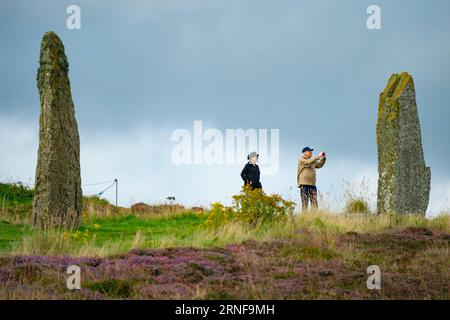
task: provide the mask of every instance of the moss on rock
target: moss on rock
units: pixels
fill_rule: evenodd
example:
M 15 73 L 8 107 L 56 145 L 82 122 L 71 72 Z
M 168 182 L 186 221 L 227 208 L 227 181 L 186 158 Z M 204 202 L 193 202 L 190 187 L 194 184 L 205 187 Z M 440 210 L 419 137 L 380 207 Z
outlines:
M 415 98 L 415 90 L 413 77 L 405 71 L 400 74 L 393 74 L 390 78 L 386 87 L 380 95 L 378 110 L 378 118 L 376 132 L 378 151 L 378 169 L 379 173 L 378 188 L 378 200 L 377 205 L 379 213 L 389 212 L 408 213 L 420 213 L 424 214 L 428 205 L 429 195 L 430 170 L 425 165 L 422 147 L 420 126 Z

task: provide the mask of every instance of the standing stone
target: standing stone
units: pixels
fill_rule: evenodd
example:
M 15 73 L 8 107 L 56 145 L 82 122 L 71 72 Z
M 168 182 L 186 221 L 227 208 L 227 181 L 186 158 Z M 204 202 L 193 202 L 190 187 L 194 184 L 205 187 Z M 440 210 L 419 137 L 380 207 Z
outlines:
M 54 32 L 46 32 L 42 39 L 40 53 L 40 64 L 37 75 L 37 85 L 40 97 L 40 117 L 39 146 L 35 182 L 34 211 L 34 225 L 42 230 L 54 227 L 67 228 L 76 228 L 79 224 L 82 205 L 82 197 L 80 167 L 80 148 L 79 137 L 70 87 L 70 82 L 68 76 L 68 62 L 64 52 L 64 45 Z
M 378 163 L 378 169 L 379 175 L 378 182 L 377 213 L 418 213 L 424 216 L 429 202 L 431 171 L 426 167 L 423 152 L 420 126 L 416 102 L 413 77 L 406 72 L 392 75 L 384 91 L 380 94 L 377 129 Z

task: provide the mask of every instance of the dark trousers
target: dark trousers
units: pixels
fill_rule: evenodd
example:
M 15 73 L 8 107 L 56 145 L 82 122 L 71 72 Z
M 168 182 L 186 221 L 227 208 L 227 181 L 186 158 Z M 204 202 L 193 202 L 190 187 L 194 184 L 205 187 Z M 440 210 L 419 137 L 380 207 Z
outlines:
M 260 182 L 256 181 L 257 182 L 247 183 L 244 184 L 250 186 L 252 190 L 258 189 L 262 189 L 262 186 Z
M 302 210 L 305 211 L 308 209 L 309 203 L 311 203 L 311 207 L 316 208 L 318 207 L 317 196 L 317 190 L 316 186 L 305 185 L 301 185 L 300 188 L 300 192 L 302 203 Z

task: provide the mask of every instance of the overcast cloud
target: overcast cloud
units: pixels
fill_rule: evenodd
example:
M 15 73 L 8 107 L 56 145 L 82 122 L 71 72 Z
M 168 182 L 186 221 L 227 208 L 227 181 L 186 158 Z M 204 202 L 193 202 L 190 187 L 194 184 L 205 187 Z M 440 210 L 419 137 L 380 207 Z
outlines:
M 82 180 L 85 184 L 119 178 L 119 203 L 125 206 L 137 201 L 160 202 L 174 194 L 181 203 L 206 205 L 214 201 L 230 201 L 230 196 L 238 191 L 241 183 L 239 174 L 245 159 L 235 165 L 174 165 L 171 161 L 171 133 L 178 128 L 192 129 L 195 120 L 201 120 L 208 128 L 280 129 L 280 169 L 277 175 L 264 176 L 262 182 L 267 191 L 280 193 L 299 201 L 295 187 L 296 163 L 301 147 L 306 145 L 328 151 L 329 161 L 319 173 L 319 188 L 334 202 L 339 202 L 344 180 L 358 181 L 365 177 L 370 180 L 370 192 L 375 193 L 377 176 L 375 132 L 378 97 L 392 73 L 405 70 L 414 75 L 426 162 L 432 169 L 432 196 L 429 213 L 433 214 L 449 208 L 450 187 L 448 138 L 450 134 L 449 117 L 450 85 L 450 2 L 443 0 L 423 1 L 400 0 L 375 2 L 382 10 L 382 30 L 371 31 L 366 28 L 366 9 L 374 1 L 296 1 L 216 0 L 132 1 L 77 1 L 82 13 L 81 30 L 67 30 L 66 25 L 66 8 L 72 1 L 6 1 L 0 2 L 0 34 L 2 41 L 0 65 L 0 141 L 2 148 L 0 160 L 0 180 L 13 179 L 33 183 L 37 148 L 39 100 L 35 82 L 40 42 L 45 31 L 54 30 L 63 40 L 70 65 L 70 77 L 81 139 Z M 96 187 L 84 187 L 84 193 L 97 193 Z M 104 196 L 113 200 L 113 193 L 107 192 Z

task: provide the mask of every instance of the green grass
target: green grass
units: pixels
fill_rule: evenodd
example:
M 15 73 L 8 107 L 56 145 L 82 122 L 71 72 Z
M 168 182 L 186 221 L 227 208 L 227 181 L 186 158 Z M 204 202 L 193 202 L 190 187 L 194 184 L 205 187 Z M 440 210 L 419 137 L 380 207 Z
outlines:
M 22 236 L 31 231 L 31 227 L 26 225 L 14 224 L 4 221 L 0 221 L 0 252 L 4 252 L 10 250 L 12 244 L 20 240 Z
M 61 231 L 40 231 L 32 229 L 32 204 L 34 192 L 19 183 L 12 184 L 0 184 L 0 254 L 46 254 L 105 255 L 123 253 L 133 248 L 144 247 L 163 247 L 187 244 L 193 242 L 197 234 L 202 231 L 202 225 L 206 217 L 187 210 L 179 212 L 165 212 L 161 214 L 148 213 L 138 216 L 131 214 L 131 210 L 127 208 L 120 208 L 113 206 L 104 199 L 97 197 L 83 197 L 83 216 L 81 225 L 79 229 L 69 233 Z
M 167 217 L 152 219 L 141 219 L 131 214 L 122 217 L 114 218 L 96 218 L 90 219 L 89 223 L 83 223 L 79 229 L 79 233 L 87 232 L 96 235 L 96 244 L 100 245 L 112 239 L 121 240 L 133 240 L 138 231 L 145 237 L 145 245 L 152 246 L 161 236 L 172 235 L 179 240 L 183 240 L 195 237 L 195 233 L 199 230 L 204 218 L 190 212 L 186 212 L 171 217 Z
M 203 248 L 214 247 L 223 247 L 229 244 L 238 244 L 247 240 L 270 241 L 275 239 L 302 238 L 305 231 L 314 240 L 311 244 L 294 253 L 287 252 L 286 255 L 295 257 L 299 259 L 326 260 L 332 259 L 335 255 L 329 249 L 339 236 L 348 232 L 369 233 L 376 234 L 392 228 L 413 227 L 421 227 L 444 232 L 449 232 L 450 219 L 448 214 L 431 219 L 414 215 L 370 215 L 338 214 L 326 211 L 307 214 L 298 214 L 288 220 L 262 224 L 257 227 L 250 227 L 232 220 L 216 227 L 206 226 L 209 212 L 197 213 L 187 210 L 173 212 L 169 211 L 157 214 L 153 212 L 133 214 L 129 208 L 118 208 L 97 197 L 84 197 L 82 221 L 79 230 L 68 232 L 55 230 L 45 231 L 34 230 L 31 226 L 31 191 L 20 185 L 4 185 L 0 186 L 0 196 L 9 201 L 11 211 L 4 211 L 0 218 L 0 254 L 7 255 L 19 254 L 32 255 L 108 256 L 127 252 L 132 249 L 141 248 L 195 247 Z M 17 218 L 13 203 L 22 208 L 27 208 L 24 218 Z
M 307 236 L 313 241 L 292 253 L 287 248 L 279 248 L 288 256 L 302 260 L 329 260 L 336 256 L 332 250 L 335 241 L 341 235 L 354 232 L 363 233 L 378 234 L 393 228 L 422 227 L 441 232 L 448 232 L 450 221 L 448 214 L 431 219 L 415 216 L 405 216 L 401 217 L 390 215 L 372 217 L 355 215 L 332 214 L 327 212 L 319 212 L 314 214 L 298 215 L 287 221 L 281 221 L 255 228 L 250 228 L 238 223 L 228 223 L 218 228 L 205 227 L 204 222 L 207 218 L 207 214 L 198 214 L 187 211 L 159 217 L 146 217 L 142 218 L 129 214 L 113 217 L 100 217 L 92 216 L 84 220 L 80 228 L 70 233 L 61 231 L 41 231 L 32 229 L 29 225 L 0 222 L 0 254 L 51 255 L 96 256 L 108 256 L 127 252 L 132 249 L 141 248 L 196 247 L 202 248 L 215 247 L 223 247 L 229 244 L 238 243 L 248 240 L 269 241 L 276 239 L 301 239 Z
M 37 238 L 42 239 L 43 235 L 46 242 L 67 240 L 68 246 L 59 247 L 70 251 L 66 253 L 75 253 L 81 248 L 88 246 L 91 249 L 84 252 L 88 253 L 94 252 L 98 249 L 112 246 L 115 248 L 105 251 L 112 254 L 123 253 L 132 248 L 134 242 L 136 247 L 152 247 L 165 246 L 160 240 L 165 239 L 170 239 L 169 243 L 189 243 L 195 238 L 197 233 L 204 231 L 202 225 L 205 217 L 189 212 L 185 212 L 168 217 L 147 219 L 141 219 L 132 215 L 111 218 L 99 217 L 91 218 L 81 224 L 79 229 L 70 233 L 56 231 L 43 234 L 40 230 L 33 230 L 30 225 L 8 223 L 4 221 L 0 222 L 0 253 L 11 253 L 21 251 L 28 241 L 31 245 L 36 244 Z M 49 247 L 43 246 L 42 251 L 38 248 L 24 251 L 32 254 L 48 254 L 44 251 Z M 62 253 L 49 250 L 49 254 Z
M 24 186 L 20 183 L 16 183 L 10 184 L 0 183 L 0 203 L 1 207 L 8 207 L 20 205 L 30 205 L 32 204 L 34 192 L 30 189 Z
M 30 221 L 30 214 L 32 206 L 34 191 L 24 186 L 19 182 L 10 184 L 0 183 L 0 221 L 4 221 L 3 220 L 16 223 L 24 222 L 29 223 Z

